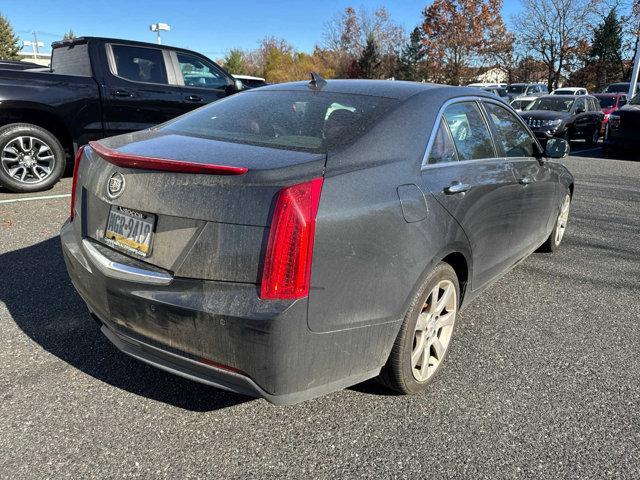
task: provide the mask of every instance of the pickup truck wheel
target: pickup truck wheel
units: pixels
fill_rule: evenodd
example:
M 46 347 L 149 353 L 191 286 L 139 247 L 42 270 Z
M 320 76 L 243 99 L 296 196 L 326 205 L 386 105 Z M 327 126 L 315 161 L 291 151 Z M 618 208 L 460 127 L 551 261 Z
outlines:
M 10 190 L 16 192 L 32 192 L 48 189 L 59 180 L 65 170 L 66 154 L 60 142 L 48 131 L 40 127 L 30 124 L 15 123 L 7 125 L 0 130 L 0 184 Z
M 456 275 L 451 266 L 440 262 L 428 276 L 414 298 L 405 318 L 390 354 L 389 358 L 380 375 L 380 381 L 389 388 L 405 394 L 417 393 L 425 389 L 441 369 L 448 353 L 459 306 L 459 283 Z

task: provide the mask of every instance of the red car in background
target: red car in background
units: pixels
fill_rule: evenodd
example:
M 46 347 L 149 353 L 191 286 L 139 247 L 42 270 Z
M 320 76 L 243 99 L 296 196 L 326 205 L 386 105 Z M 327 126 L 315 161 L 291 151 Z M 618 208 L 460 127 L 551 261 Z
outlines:
M 623 93 L 601 93 L 592 95 L 598 99 L 602 111 L 605 115 L 603 120 L 601 133 L 604 134 L 610 114 L 627 104 L 627 95 Z

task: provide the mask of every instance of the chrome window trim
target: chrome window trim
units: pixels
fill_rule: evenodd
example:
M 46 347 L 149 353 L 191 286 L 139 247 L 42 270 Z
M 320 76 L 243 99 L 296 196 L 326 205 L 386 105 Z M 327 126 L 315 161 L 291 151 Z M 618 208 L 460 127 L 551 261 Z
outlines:
M 136 84 L 153 85 L 164 85 L 162 86 L 175 85 L 171 81 L 170 74 L 167 62 L 167 58 L 165 55 L 165 49 L 144 46 L 140 46 L 117 43 L 106 43 L 105 46 L 108 62 L 110 74 L 122 80 Z M 167 79 L 167 83 L 147 82 L 134 80 L 118 75 L 116 62 L 112 47 L 115 46 L 119 46 L 133 48 L 142 48 L 152 50 L 159 50 L 162 54 L 165 71 Z
M 486 97 L 470 96 L 463 96 L 450 99 L 443 103 L 437 113 L 435 122 L 430 135 L 422 160 L 421 167 L 421 171 L 431 168 L 438 168 L 436 167 L 464 164 L 474 162 L 481 162 L 494 161 L 502 158 L 497 156 L 498 152 L 496 141 L 488 123 L 484 110 L 482 107 L 481 102 L 486 100 L 491 103 L 495 103 L 499 105 L 505 105 L 504 103 L 496 99 Z M 444 110 L 451 105 L 458 103 L 464 103 L 469 102 L 475 103 L 482 117 L 491 139 L 495 155 L 494 157 L 466 160 L 458 160 L 455 162 L 446 162 L 435 164 L 429 164 L 428 160 L 435 138 L 440 120 L 443 118 Z

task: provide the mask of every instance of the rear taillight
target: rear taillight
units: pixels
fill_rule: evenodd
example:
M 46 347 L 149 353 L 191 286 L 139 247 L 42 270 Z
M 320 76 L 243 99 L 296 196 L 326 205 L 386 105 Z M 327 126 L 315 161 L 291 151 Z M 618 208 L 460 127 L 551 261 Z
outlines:
M 73 173 L 71 196 L 70 217 L 70 221 L 73 221 L 74 217 L 75 196 L 77 183 L 79 165 L 83 155 L 85 146 L 83 145 L 78 149 L 76 153 L 74 166 Z
M 316 218 L 323 181 L 322 177 L 310 181 L 283 188 L 278 194 L 265 257 L 260 296 L 264 299 L 294 299 L 308 296 Z

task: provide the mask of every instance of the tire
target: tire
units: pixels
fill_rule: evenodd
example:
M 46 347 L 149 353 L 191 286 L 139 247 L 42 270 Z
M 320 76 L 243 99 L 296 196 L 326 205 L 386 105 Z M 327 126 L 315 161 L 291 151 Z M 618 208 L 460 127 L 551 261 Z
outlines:
M 47 189 L 53 186 L 60 178 L 65 171 L 66 163 L 66 154 L 60 142 L 48 131 L 35 125 L 23 123 L 8 124 L 0 130 L 0 184 L 13 192 L 33 192 Z
M 599 139 L 600 135 L 600 129 L 596 128 L 592 134 L 587 136 L 585 139 L 587 145 L 591 146 L 596 145 Z
M 405 317 L 386 364 L 383 368 L 379 380 L 387 387 L 404 394 L 413 394 L 423 391 L 437 375 L 446 359 L 455 327 L 456 318 L 460 302 L 460 289 L 458 279 L 452 267 L 445 263 L 439 263 L 427 277 L 416 294 Z M 439 301 L 431 302 L 435 294 Z M 428 356 L 425 363 L 425 351 Z M 424 370 L 422 364 L 428 365 Z M 412 363 L 412 355 L 415 359 Z
M 558 249 L 564 237 L 567 225 L 571 201 L 571 197 L 569 193 L 566 193 L 559 211 L 553 230 L 543 245 L 538 250 L 539 252 L 550 253 Z

